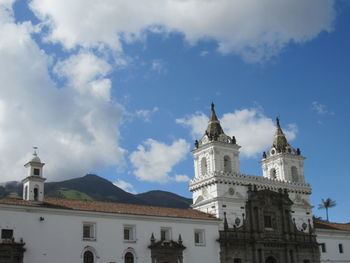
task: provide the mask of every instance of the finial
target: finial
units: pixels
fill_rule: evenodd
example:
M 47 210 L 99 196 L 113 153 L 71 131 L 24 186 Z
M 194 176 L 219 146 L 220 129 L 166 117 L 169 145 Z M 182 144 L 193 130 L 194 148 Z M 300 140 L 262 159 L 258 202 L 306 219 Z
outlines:
M 278 116 L 276 118 L 276 126 L 279 127 L 280 127 L 280 120 Z
M 153 231 L 150 239 L 150 240 L 152 244 L 155 242 L 155 239 Z
M 227 230 L 228 228 L 228 224 L 226 216 L 226 212 L 224 212 L 224 229 Z
M 178 242 L 181 246 L 182 244 L 182 238 L 180 233 L 179 235 Z
M 33 152 L 34 150 L 33 155 L 37 156 L 37 151 L 38 147 L 34 146 L 33 147 Z
M 214 111 L 214 108 L 215 106 L 213 102 L 211 104 L 211 110 Z

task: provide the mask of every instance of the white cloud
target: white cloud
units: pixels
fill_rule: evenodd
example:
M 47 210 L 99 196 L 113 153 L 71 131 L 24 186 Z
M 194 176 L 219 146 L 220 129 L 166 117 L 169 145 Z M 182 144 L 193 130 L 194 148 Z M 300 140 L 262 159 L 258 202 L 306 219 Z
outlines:
M 203 113 L 199 112 L 196 112 L 196 113 L 192 115 L 188 115 L 183 118 L 176 119 L 176 123 L 177 123 L 190 128 L 191 134 L 194 139 L 197 138 L 201 137 L 204 133 L 207 127 L 209 118 L 208 117 L 208 116 Z
M 127 192 L 134 194 L 138 193 L 135 190 L 133 185 L 132 184 L 122 180 L 118 180 L 113 184 L 116 186 L 122 189 Z
M 187 182 L 191 179 L 186 175 L 175 175 L 175 181 L 178 182 Z
M 108 101 L 110 98 L 111 81 L 104 77 L 111 71 L 111 66 L 104 60 L 99 58 L 93 54 L 85 52 L 74 55 L 65 60 L 60 62 L 56 65 L 54 70 L 58 75 L 66 77 L 69 81 L 71 86 L 76 89 L 82 94 L 90 93 L 92 95 L 98 98 L 101 98 Z
M 30 36 L 34 27 L 29 23 L 15 23 L 11 8 L 5 9 L 1 5 L 0 10 L 0 78 L 1 82 L 0 99 L 0 153 L 2 157 L 0 161 L 0 181 L 24 179 L 25 174 L 24 163 L 28 160 L 32 146 L 38 146 L 40 157 L 46 164 L 44 174 L 50 181 L 83 175 L 93 169 L 102 168 L 108 165 L 123 165 L 124 150 L 119 146 L 119 127 L 123 112 L 122 106 L 107 100 L 108 96 L 108 79 L 104 78 L 108 71 L 108 66 L 102 62 L 93 58 L 86 61 L 97 63 L 96 68 L 91 69 L 89 64 L 86 69 L 80 63 L 82 55 L 73 56 L 61 64 L 59 71 L 68 78 L 70 85 L 63 87 L 57 87 L 48 70 L 51 66 L 51 60 L 37 45 Z M 89 85 L 89 92 L 82 92 L 84 82 Z
M 328 110 L 327 106 L 317 101 L 313 101 L 312 104 L 312 110 L 321 115 L 333 115 L 336 114 L 332 111 Z
M 241 151 L 244 156 L 249 157 L 253 157 L 272 145 L 275 128 L 275 125 L 273 120 L 265 116 L 256 109 L 245 109 L 241 110 L 237 110 L 232 113 L 227 113 L 222 116 L 221 120 L 221 124 L 226 134 L 230 136 L 235 136 L 238 144 L 242 146 Z M 202 113 L 198 112 L 192 115 L 189 115 L 184 118 L 175 120 L 176 122 L 190 128 L 192 136 L 197 139 L 203 136 L 205 130 L 208 124 L 208 117 Z M 297 131 L 297 126 L 294 124 L 290 124 L 283 129 L 289 141 L 295 138 Z
M 147 139 L 144 144 L 137 147 L 137 151 L 134 151 L 130 156 L 130 160 L 133 165 L 136 169 L 134 172 L 138 179 L 152 182 L 165 183 L 171 179 L 169 175 L 175 165 L 185 158 L 186 155 L 189 151 L 189 145 L 185 140 L 181 139 L 175 141 L 170 145 L 151 139 Z
M 50 29 L 47 40 L 62 43 L 66 48 L 71 49 L 77 46 L 102 49 L 108 47 L 116 51 L 122 51 L 122 41 L 129 42 L 143 39 L 147 30 L 159 33 L 166 32 L 181 32 L 189 44 L 195 44 L 201 40 L 213 40 L 217 42 L 219 51 L 223 53 L 233 52 L 241 55 L 246 61 L 253 62 L 265 60 L 279 53 L 285 45 L 291 42 L 300 43 L 314 39 L 321 31 L 330 31 L 335 17 L 334 0 L 279 0 L 247 0 L 243 1 L 233 0 L 150 0 L 146 1 L 138 0 L 127 1 L 121 0 L 107 0 L 103 1 L 87 0 L 54 0 L 50 1 L 38 0 L 32 0 L 30 6 L 35 13 Z
M 151 110 L 137 110 L 135 113 L 136 116 L 143 119 L 145 122 L 149 122 L 152 115 L 153 114 L 159 110 L 159 108 L 157 107 L 155 107 Z
M 159 59 L 155 59 L 154 61 L 153 59 L 151 66 L 151 70 L 157 72 L 159 74 L 165 74 L 167 72 L 166 68 L 165 63 L 164 61 Z

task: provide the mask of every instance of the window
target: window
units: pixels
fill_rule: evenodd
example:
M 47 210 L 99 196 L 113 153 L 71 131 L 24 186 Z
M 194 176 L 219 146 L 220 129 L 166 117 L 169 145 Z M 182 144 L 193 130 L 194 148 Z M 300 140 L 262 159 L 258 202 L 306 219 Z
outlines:
M 226 155 L 225 157 L 224 155 L 224 171 L 227 172 L 231 172 L 232 170 L 232 166 L 230 157 Z
M 202 175 L 205 175 L 207 172 L 207 161 L 205 157 L 204 156 L 201 160 L 201 171 Z
M 294 182 L 298 182 L 299 180 L 298 172 L 297 167 L 293 166 L 291 167 L 292 181 Z
M 319 244 L 321 245 L 321 251 L 322 253 L 326 253 L 326 244 L 324 243 Z
M 1 232 L 1 239 L 12 239 L 13 237 L 13 230 L 11 229 L 2 229 Z
M 123 232 L 124 237 L 124 241 L 127 241 L 131 242 L 136 241 L 136 235 L 135 226 L 131 225 L 125 225 L 124 228 L 124 234 Z
M 28 187 L 26 184 L 24 192 L 24 199 L 27 200 L 28 200 Z
M 94 256 L 92 252 L 90 251 L 85 251 L 84 254 L 84 263 L 94 263 Z
M 37 176 L 41 175 L 40 174 L 40 169 L 36 168 L 33 169 L 33 174 Z
M 134 256 L 131 252 L 127 252 L 124 257 L 124 262 L 127 263 L 134 263 Z
M 160 232 L 161 240 L 163 241 L 167 241 L 171 240 L 171 229 L 169 228 L 161 228 Z
M 83 223 L 83 240 L 96 240 L 96 234 L 95 227 L 95 223 Z
M 271 229 L 272 227 L 272 217 L 268 215 L 265 215 L 264 218 L 264 227 L 268 229 Z
M 272 168 L 270 171 L 270 178 L 272 179 L 276 179 L 277 177 L 277 173 L 275 168 Z
M 242 260 L 239 258 L 234 258 L 234 261 L 232 262 L 237 263 L 242 263 Z
M 205 235 L 204 230 L 201 230 L 197 229 L 195 230 L 194 231 L 194 239 L 195 245 L 204 246 L 205 244 Z
M 343 253 L 343 244 L 339 244 L 338 247 L 339 249 L 339 253 Z
M 34 201 L 38 201 L 39 192 L 38 187 L 35 187 L 34 190 Z

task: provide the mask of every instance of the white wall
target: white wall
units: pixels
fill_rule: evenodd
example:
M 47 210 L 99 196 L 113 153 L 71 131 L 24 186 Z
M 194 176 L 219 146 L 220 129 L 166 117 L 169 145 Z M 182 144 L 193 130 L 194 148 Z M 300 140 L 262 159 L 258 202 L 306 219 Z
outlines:
M 107 263 L 112 262 L 121 263 L 125 250 L 132 248 L 136 253 L 136 263 L 144 263 L 151 262 L 150 252 L 148 248 L 152 231 L 158 241 L 160 237 L 160 227 L 170 227 L 172 231 L 172 239 L 176 241 L 181 233 L 183 244 L 186 248 L 183 253 L 185 263 L 219 262 L 219 245 L 217 241 L 218 235 L 218 221 L 183 219 L 109 214 L 89 212 L 80 212 L 55 209 L 21 208 L 15 207 L 6 211 L 3 204 L 0 208 L 0 229 L 14 229 L 14 236 L 17 242 L 22 237 L 25 243 L 24 263 L 60 263 L 64 262 L 75 263 L 83 262 L 82 252 L 87 245 L 94 248 L 98 257 L 95 262 L 100 263 Z M 82 241 L 82 226 L 83 222 L 96 222 L 96 241 Z M 133 243 L 126 243 L 123 239 L 123 228 L 124 224 L 136 226 L 136 235 L 137 241 Z M 205 229 L 206 246 L 195 246 L 194 241 L 194 229 Z M 39 217 L 44 217 L 44 221 L 40 221 Z
M 321 246 L 320 248 L 321 262 L 329 262 L 346 263 L 350 262 L 350 231 L 344 231 L 321 229 L 317 229 L 316 231 L 318 243 L 325 243 L 326 247 L 326 251 L 324 254 L 321 250 Z M 343 253 L 339 253 L 339 244 L 343 244 Z

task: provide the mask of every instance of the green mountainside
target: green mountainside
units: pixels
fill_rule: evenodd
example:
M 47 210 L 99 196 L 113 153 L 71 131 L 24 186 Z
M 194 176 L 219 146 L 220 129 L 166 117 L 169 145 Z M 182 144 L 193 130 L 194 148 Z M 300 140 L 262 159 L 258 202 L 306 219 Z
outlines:
M 59 182 L 51 182 L 45 183 L 45 196 L 75 199 L 114 202 L 147 205 L 178 208 L 189 208 L 192 203 L 192 199 L 186 198 L 169 192 L 157 190 L 134 195 L 119 188 L 109 181 L 94 174 L 88 174 L 82 177 L 67 180 Z M 22 184 L 14 181 L 0 184 L 0 197 L 22 197 Z

